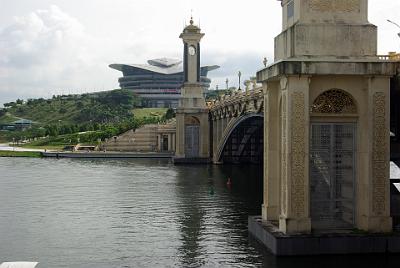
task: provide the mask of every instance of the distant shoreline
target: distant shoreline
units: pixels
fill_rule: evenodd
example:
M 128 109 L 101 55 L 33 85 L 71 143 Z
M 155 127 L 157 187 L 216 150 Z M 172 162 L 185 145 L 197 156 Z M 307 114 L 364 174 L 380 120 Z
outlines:
M 33 158 L 31 157 L 38 158 L 42 157 L 41 152 L 31 151 L 7 151 L 4 150 L 0 151 L 0 157 L 28 157 Z
M 0 144 L 0 157 L 34 157 L 38 158 L 42 157 L 57 158 L 102 158 L 106 159 L 109 158 L 113 159 L 118 158 L 159 158 L 157 159 L 166 158 L 172 158 L 174 154 L 169 152 L 164 153 L 152 152 L 117 152 L 109 151 L 105 152 L 101 151 L 92 151 L 88 152 L 84 151 L 71 152 L 65 151 L 59 151 L 40 149 L 32 149 L 20 147 L 13 147 L 6 144 Z

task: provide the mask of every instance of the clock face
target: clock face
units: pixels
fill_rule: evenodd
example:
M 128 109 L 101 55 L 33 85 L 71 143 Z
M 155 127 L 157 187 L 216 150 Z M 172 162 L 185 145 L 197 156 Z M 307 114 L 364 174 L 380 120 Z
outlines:
M 190 47 L 189 45 L 188 51 L 191 56 L 194 56 L 196 53 L 196 49 L 192 44 Z

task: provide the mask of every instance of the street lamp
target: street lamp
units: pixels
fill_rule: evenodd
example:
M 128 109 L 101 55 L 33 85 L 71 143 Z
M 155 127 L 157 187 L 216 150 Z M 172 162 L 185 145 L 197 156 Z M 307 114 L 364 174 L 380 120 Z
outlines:
M 240 70 L 238 73 L 238 78 L 239 82 L 238 91 L 241 91 L 240 84 L 241 86 L 241 76 L 242 74 Z
M 396 26 L 400 29 L 400 25 L 388 19 L 387 21 L 392 24 Z M 398 33 L 399 38 L 400 37 L 400 33 Z
M 264 67 L 268 67 L 267 66 L 268 61 L 266 57 L 264 57 L 263 61 Z

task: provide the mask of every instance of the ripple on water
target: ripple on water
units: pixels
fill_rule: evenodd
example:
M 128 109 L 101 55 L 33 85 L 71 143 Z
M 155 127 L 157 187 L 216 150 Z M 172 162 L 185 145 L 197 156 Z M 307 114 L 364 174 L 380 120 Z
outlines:
M 0 260 L 36 260 L 41 262 L 41 267 L 214 267 L 222 266 L 237 267 L 248 267 L 261 265 L 262 256 L 247 242 L 247 220 L 248 208 L 259 202 L 256 189 L 251 199 L 246 192 L 228 190 L 225 184 L 226 176 L 232 176 L 221 168 L 204 166 L 178 167 L 165 160 L 108 160 L 28 159 L 0 158 L 0 169 Z

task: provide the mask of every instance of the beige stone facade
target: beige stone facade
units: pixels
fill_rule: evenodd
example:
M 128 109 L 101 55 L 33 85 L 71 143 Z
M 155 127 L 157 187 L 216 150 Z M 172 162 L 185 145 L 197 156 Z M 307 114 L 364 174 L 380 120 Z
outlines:
M 341 222 L 346 223 L 348 228 L 355 228 L 373 232 L 390 232 L 392 228 L 389 198 L 389 103 L 390 77 L 395 74 L 395 66 L 389 61 L 380 60 L 376 54 L 377 34 L 376 27 L 368 23 L 367 16 L 368 0 L 334 0 L 330 1 L 310 0 L 283 0 L 282 4 L 283 14 L 283 31 L 275 40 L 275 63 L 256 74 L 259 81 L 263 83 L 265 116 L 264 155 L 265 161 L 263 219 L 277 223 L 283 233 L 309 233 L 316 230 L 342 229 Z M 328 140 L 329 154 L 324 156 L 324 150 L 315 151 L 318 146 L 324 145 L 324 139 Z M 331 226 L 327 227 L 325 216 L 332 216 Z M 320 196 L 327 186 L 330 190 L 325 191 L 329 195 L 333 192 L 335 196 Z M 331 209 L 333 215 L 324 215 L 324 208 Z M 324 201 L 331 207 L 323 207 Z M 342 145 L 350 140 L 354 142 Z M 329 163 L 325 159 L 331 159 Z
M 175 152 L 176 134 L 176 122 L 173 121 L 166 124 L 156 124 L 146 125 L 138 129 L 134 130 L 130 130 L 118 136 L 113 137 L 109 139 L 100 146 L 101 150 L 111 151 L 130 152 Z

